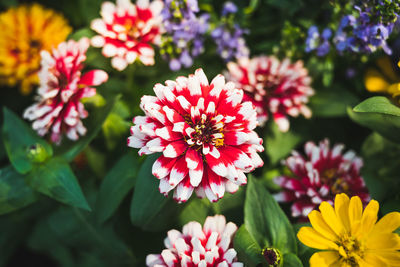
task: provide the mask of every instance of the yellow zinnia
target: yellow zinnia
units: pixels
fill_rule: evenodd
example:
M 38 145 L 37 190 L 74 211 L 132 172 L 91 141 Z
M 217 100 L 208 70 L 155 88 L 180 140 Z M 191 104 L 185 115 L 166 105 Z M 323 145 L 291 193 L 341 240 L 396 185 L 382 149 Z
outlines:
M 20 85 L 22 93 L 27 94 L 32 90 L 32 86 L 38 84 L 38 71 L 40 67 L 40 50 L 48 50 L 56 46 L 67 38 L 72 29 L 68 24 L 64 17 L 51 10 L 43 8 L 40 4 L 33 4 L 31 5 L 23 5 L 15 8 L 11 8 L 0 14 L 0 83 L 10 86 Z
M 377 60 L 377 68 L 372 68 L 367 70 L 365 77 L 365 85 L 367 90 L 371 92 L 387 93 L 388 94 L 395 98 L 400 95 L 400 78 L 395 72 L 392 67 L 392 63 L 388 57 L 384 57 Z
M 371 200 L 363 212 L 363 207 L 360 198 L 356 196 L 349 199 L 347 195 L 342 193 L 337 195 L 335 199 L 334 208 L 327 202 L 322 202 L 319 207 L 319 211 L 314 210 L 308 216 L 312 227 L 302 227 L 298 233 L 297 236 L 301 242 L 310 247 L 324 251 L 314 253 L 310 259 L 310 267 L 336 266 L 361 267 L 373 267 L 400 266 L 400 236 L 393 232 L 400 227 L 400 212 L 392 212 L 386 215 L 377 222 L 379 206 L 377 201 Z

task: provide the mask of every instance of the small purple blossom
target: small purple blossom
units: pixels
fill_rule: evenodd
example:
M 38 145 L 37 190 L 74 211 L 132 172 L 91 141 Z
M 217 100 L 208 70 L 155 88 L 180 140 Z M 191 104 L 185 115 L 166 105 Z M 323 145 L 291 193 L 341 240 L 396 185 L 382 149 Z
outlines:
M 314 50 L 316 50 L 319 57 L 324 56 L 329 53 L 330 49 L 330 45 L 329 40 L 332 35 L 332 33 L 331 29 L 327 28 L 323 30 L 321 35 L 320 35 L 317 27 L 315 26 L 311 26 L 308 31 L 308 35 L 306 41 L 306 47 L 305 51 L 308 53 Z
M 243 37 L 244 34 L 247 34 L 247 30 L 242 29 L 239 25 L 233 22 L 233 15 L 238 11 L 236 5 L 231 2 L 225 2 L 221 15 L 221 24 L 214 29 L 211 33 L 211 36 L 214 40 L 217 45 L 217 50 L 221 57 L 227 62 L 232 60 L 250 56 L 249 55 L 249 50 L 246 45 L 245 39 Z
M 184 67 L 190 67 L 193 63 L 193 58 L 201 54 L 204 50 L 203 40 L 204 36 L 208 29 L 209 14 L 198 15 L 199 9 L 197 0 L 164 0 L 165 5 L 162 14 L 165 31 L 162 38 L 161 53 L 164 59 L 168 60 L 170 69 L 176 71 Z

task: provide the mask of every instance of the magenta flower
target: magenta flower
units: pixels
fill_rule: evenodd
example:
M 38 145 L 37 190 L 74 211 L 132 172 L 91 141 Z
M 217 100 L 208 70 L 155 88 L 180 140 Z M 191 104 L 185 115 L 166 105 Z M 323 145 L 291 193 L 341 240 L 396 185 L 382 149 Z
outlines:
M 310 87 L 311 79 L 308 75 L 308 71 L 303 66 L 303 61 L 298 61 L 293 64 L 287 58 L 281 62 L 275 57 L 260 56 L 251 59 L 243 58 L 236 63 L 230 62 L 227 66 L 230 73 L 227 73 L 228 79 L 234 81 L 239 88 L 243 88 L 246 95 L 244 100 L 250 100 L 256 107 L 259 121 L 262 126 L 268 118 L 270 113 L 282 132 L 286 132 L 289 128 L 289 121 L 287 116 L 297 117 L 301 113 L 307 118 L 311 117 L 311 110 L 305 105 L 308 101 L 308 98 L 314 94 L 314 90 Z
M 232 241 L 233 237 L 237 230 L 237 226 L 233 222 L 226 223 L 226 218 L 222 215 L 217 215 L 212 217 L 207 217 L 203 227 L 197 222 L 190 222 L 183 226 L 182 233 L 176 230 L 172 230 L 168 231 L 168 235 L 164 242 L 166 247 L 161 254 L 151 254 L 146 257 L 146 265 L 149 267 L 158 267 L 177 266 L 175 267 L 188 266 L 219 267 L 244 267 L 243 263 L 237 261 L 236 257 L 237 253 L 233 247 Z
M 131 135 L 128 139 L 128 146 L 140 148 L 139 155 L 162 152 L 161 156 L 156 160 L 153 166 L 153 175 L 160 179 L 159 191 L 168 196 L 168 192 L 175 189 L 174 199 L 179 202 L 185 202 L 191 195 L 194 189 L 199 197 L 206 197 L 211 201 L 216 201 L 223 197 L 225 191 L 232 193 L 236 191 L 240 185 L 248 183 L 245 174 L 264 164 L 257 152 L 263 151 L 262 140 L 253 129 L 257 126 L 256 111 L 251 102 L 243 102 L 243 90 L 237 89 L 232 82 L 225 83 L 225 78 L 221 75 L 215 76 L 210 85 L 202 69 L 197 69 L 195 74 L 188 77 L 179 77 L 174 81 L 166 81 L 166 85 L 158 84 L 154 86 L 155 96 L 143 96 L 141 100 L 141 107 L 146 116 L 138 116 L 133 119 L 135 126 L 131 127 Z
M 111 2 L 104 2 L 101 7 L 101 14 L 102 18 L 93 20 L 90 27 L 99 34 L 93 37 L 91 41 L 93 46 L 98 47 L 102 47 L 102 54 L 106 57 L 112 57 L 111 63 L 114 68 L 120 71 L 124 70 L 128 64 L 133 63 L 137 59 L 146 65 L 154 65 L 154 50 L 151 45 L 160 43 L 161 33 L 160 29 L 162 18 L 160 14 L 163 6 L 162 1 L 157 0 L 149 3 L 149 0 L 138 0 L 136 5 L 132 4 L 129 0 L 117 0 L 116 5 Z
M 33 129 L 37 131 L 39 135 L 43 136 L 49 133 L 52 141 L 58 144 L 61 142 L 62 136 L 65 133 L 68 138 L 72 140 L 76 140 L 86 133 L 86 129 L 83 125 L 81 119 L 86 118 L 88 114 L 80 100 L 86 97 L 90 97 L 96 95 L 96 89 L 92 87 L 99 85 L 107 81 L 108 77 L 107 73 L 101 70 L 92 70 L 82 75 L 81 71 L 84 67 L 83 63 L 86 59 L 86 52 L 89 46 L 90 42 L 88 38 L 83 38 L 77 42 L 71 40 L 59 44 L 57 49 L 53 49 L 51 54 L 47 51 L 41 51 L 41 69 L 39 73 L 40 85 L 38 91 L 37 102 L 25 110 L 23 117 L 29 120 L 34 121 L 32 125 Z
M 277 201 L 294 203 L 291 205 L 292 216 L 306 219 L 308 214 L 323 201 L 326 201 L 332 205 L 336 194 L 345 193 L 350 196 L 359 196 L 365 204 L 370 200 L 369 194 L 363 179 L 360 175 L 360 169 L 363 164 L 362 159 L 356 156 L 353 151 L 349 151 L 343 154 L 344 145 L 337 144 L 330 148 L 329 141 L 326 139 L 320 142 L 319 146 L 312 142 L 307 142 L 305 146 L 305 156 L 301 155 L 297 152 L 293 150 L 292 154 L 284 163 L 292 173 L 291 175 L 285 175 L 275 178 L 275 182 L 283 188 L 283 191 L 275 195 Z

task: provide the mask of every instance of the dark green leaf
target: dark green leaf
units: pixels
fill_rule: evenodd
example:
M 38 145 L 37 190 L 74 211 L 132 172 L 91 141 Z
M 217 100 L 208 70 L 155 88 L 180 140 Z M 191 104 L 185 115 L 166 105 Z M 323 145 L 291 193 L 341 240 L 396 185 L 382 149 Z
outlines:
M 302 7 L 303 4 L 302 1 L 298 0 L 266 0 L 267 3 L 282 10 L 282 12 L 286 14 L 287 13 L 291 15 L 291 14 L 295 13 L 298 9 Z
M 396 142 L 400 142 L 400 108 L 390 102 L 388 98 L 381 96 L 375 96 L 377 97 L 372 97 L 364 101 L 358 105 L 352 110 L 348 109 L 349 116 L 356 122 L 377 132 L 389 139 Z
M 245 263 L 245 266 L 254 267 L 261 263 L 264 263 L 265 261 L 262 255 L 262 249 L 247 230 L 245 225 L 242 225 L 238 230 L 235 235 L 234 240 L 234 247 L 238 254 L 239 261 Z
M 33 146 L 40 146 L 44 149 L 43 153 L 48 157 L 52 155 L 52 149 L 50 145 L 42 139 L 27 125 L 16 115 L 11 111 L 5 107 L 4 107 L 3 111 L 4 115 L 3 132 L 3 138 L 5 147 L 10 161 L 16 170 L 20 173 L 24 174 L 28 172 L 32 169 L 35 164 L 34 159 L 30 155 L 29 148 Z
M 275 123 L 272 123 L 270 129 L 269 133 L 264 137 L 265 143 L 265 151 L 269 158 L 272 165 L 277 164 L 281 159 L 289 154 L 294 148 L 297 145 L 302 141 L 302 137 L 298 134 L 294 132 L 290 131 L 285 133 L 281 132 Z
M 250 176 L 249 175 L 245 204 L 245 217 L 244 219 L 247 229 L 261 247 L 270 246 L 278 249 L 282 254 L 289 253 L 297 253 L 297 248 L 295 235 L 292 226 L 284 213 L 277 203 L 265 187 L 258 181 Z
M 317 91 L 315 95 L 310 100 L 310 107 L 313 113 L 313 116 L 320 117 L 343 117 L 347 116 L 347 107 L 356 105 L 360 101 L 357 97 L 348 90 L 333 88 L 329 90 L 323 90 Z
M 85 120 L 84 124 L 86 125 L 87 131 L 86 135 L 82 137 L 77 141 L 72 141 L 64 139 L 61 147 L 56 147 L 55 152 L 56 155 L 62 155 L 62 157 L 69 161 L 73 160 L 92 140 L 96 137 L 109 113 L 110 113 L 115 103 L 119 96 L 117 96 L 107 102 L 108 103 L 104 107 L 98 108 L 89 115 L 90 120 Z
M 303 265 L 299 258 L 294 254 L 292 253 L 288 253 L 283 255 L 283 267 L 302 267 Z
M 76 41 L 78 41 L 82 38 L 85 37 L 90 38 L 94 36 L 95 36 L 95 32 L 89 28 L 82 28 L 80 29 L 75 31 L 70 35 L 68 39 L 72 39 Z
M 140 169 L 138 174 L 130 209 L 130 217 L 133 224 L 145 230 L 153 231 L 162 230 L 168 227 L 169 223 L 174 220 L 174 216 L 178 211 L 178 205 L 171 199 L 166 197 L 160 193 L 158 188 L 159 180 L 152 175 L 152 168 L 153 162 L 157 159 L 159 155 L 152 155 L 147 157 Z
M 183 225 L 191 221 L 196 221 L 200 223 L 203 223 L 208 215 L 210 210 L 209 203 L 208 199 L 206 199 L 192 198 L 183 208 L 183 209 L 179 216 L 179 221 L 181 225 Z
M 15 171 L 11 165 L 0 170 L 0 215 L 22 208 L 31 204 L 37 199 L 35 194 L 33 190 L 27 185 L 25 181 L 24 176 Z
M 67 162 L 61 158 L 53 158 L 46 163 L 35 168 L 27 177 L 30 185 L 36 190 L 48 196 L 66 204 L 67 204 L 87 210 L 91 210 L 86 200 L 75 176 Z
M 101 223 L 107 220 L 115 211 L 131 189 L 132 189 L 135 183 L 136 176 L 138 169 L 138 159 L 132 153 L 128 153 L 120 158 L 118 162 L 111 169 L 104 178 L 104 179 L 100 187 L 99 193 L 97 197 L 96 207 L 96 211 L 95 211 L 97 219 Z

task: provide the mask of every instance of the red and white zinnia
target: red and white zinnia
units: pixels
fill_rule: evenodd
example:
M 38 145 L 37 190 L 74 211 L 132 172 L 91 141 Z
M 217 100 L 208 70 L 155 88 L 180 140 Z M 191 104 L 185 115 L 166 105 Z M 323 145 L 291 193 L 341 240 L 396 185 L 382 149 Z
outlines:
M 311 111 L 306 105 L 308 98 L 314 94 L 314 90 L 310 87 L 311 79 L 308 75 L 308 71 L 303 65 L 302 61 L 291 63 L 289 59 L 285 59 L 281 61 L 274 57 L 270 56 L 259 56 L 251 59 L 245 58 L 239 59 L 237 63 L 231 62 L 227 65 L 229 71 L 227 74 L 228 79 L 234 81 L 239 88 L 243 88 L 245 92 L 245 100 L 250 100 L 256 107 L 260 124 L 263 125 L 268 118 L 270 113 L 281 131 L 286 132 L 289 128 L 289 121 L 287 116 L 297 117 L 300 113 L 307 118 L 311 117 Z
M 153 175 L 160 179 L 159 191 L 168 196 L 168 192 L 175 189 L 174 199 L 179 202 L 185 202 L 191 195 L 194 189 L 199 197 L 206 197 L 211 201 L 216 201 L 224 196 L 225 191 L 232 193 L 238 190 L 239 185 L 246 184 L 247 180 L 245 174 L 264 164 L 257 152 L 263 151 L 262 140 L 254 130 L 257 125 L 256 111 L 251 102 L 243 102 L 243 90 L 235 88 L 234 82 L 225 83 L 223 75 L 217 75 L 210 84 L 202 69 L 197 69 L 195 74 L 188 77 L 179 77 L 174 81 L 166 81 L 166 85 L 158 84 L 154 86 L 155 96 L 143 96 L 141 100 L 141 107 L 146 116 L 137 116 L 132 120 L 135 125 L 131 127 L 131 135 L 128 139 L 128 146 L 140 148 L 139 155 L 162 152 L 161 156 L 156 160 L 153 166 Z
M 183 226 L 182 233 L 176 230 L 172 230 L 168 231 L 168 235 L 164 242 L 166 249 L 163 250 L 161 254 L 151 254 L 146 257 L 146 265 L 150 267 L 189 266 L 218 267 L 244 267 L 243 263 L 237 261 L 236 257 L 237 253 L 233 247 L 232 239 L 237 230 L 237 226 L 233 222 L 226 223 L 226 218 L 222 215 L 216 215 L 212 217 L 207 217 L 203 227 L 198 222 L 192 221 Z
M 81 71 L 84 67 L 83 63 L 86 59 L 86 52 L 90 44 L 89 38 L 83 38 L 77 42 L 72 40 L 59 44 L 57 48 L 52 50 L 51 54 L 47 51 L 41 51 L 41 69 L 39 73 L 40 85 L 38 91 L 37 102 L 25 110 L 23 117 L 29 120 L 34 121 L 32 125 L 33 129 L 37 131 L 39 135 L 43 136 L 49 133 L 53 142 L 60 143 L 63 133 L 71 140 L 77 140 L 79 136 L 86 134 L 86 129 L 83 125 L 81 119 L 86 118 L 88 114 L 80 100 L 86 97 L 90 97 L 96 95 L 96 89 L 92 87 L 99 85 L 107 81 L 108 77 L 107 73 L 101 70 L 92 70 L 82 75 Z
M 120 71 L 124 70 L 127 66 L 137 60 L 141 61 L 145 65 L 154 65 L 154 50 L 151 44 L 159 44 L 161 39 L 161 26 L 162 18 L 160 14 L 163 6 L 162 1 L 156 0 L 150 3 L 149 0 L 138 0 L 136 4 L 132 4 L 130 0 L 117 0 L 115 4 L 111 2 L 104 2 L 101 7 L 101 18 L 93 20 L 90 27 L 99 34 L 93 37 L 91 41 L 94 47 L 102 47 L 102 54 L 106 57 L 112 57 L 111 63 L 114 68 Z

